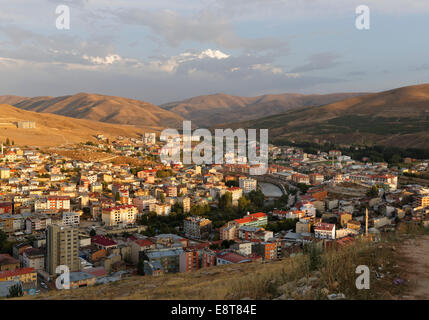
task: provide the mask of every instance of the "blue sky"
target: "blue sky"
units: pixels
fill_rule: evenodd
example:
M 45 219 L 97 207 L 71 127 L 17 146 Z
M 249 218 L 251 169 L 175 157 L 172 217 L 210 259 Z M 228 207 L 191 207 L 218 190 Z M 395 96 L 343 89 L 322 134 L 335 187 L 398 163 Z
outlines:
M 429 82 L 429 44 L 425 36 L 429 26 L 429 1 L 425 0 L 207 0 L 37 0 L 0 1 L 0 93 L 27 96 L 49 95 L 54 96 L 84 92 L 117 95 L 140 99 L 159 104 L 195 96 L 221 92 L 236 95 L 253 96 L 270 93 L 298 92 L 303 93 L 324 93 L 354 91 L 379 91 L 407 85 Z M 59 5 L 69 5 L 71 23 L 70 30 L 58 30 L 55 25 L 56 19 L 55 9 Z M 357 5 L 367 5 L 370 9 L 370 30 L 357 30 L 355 24 Z

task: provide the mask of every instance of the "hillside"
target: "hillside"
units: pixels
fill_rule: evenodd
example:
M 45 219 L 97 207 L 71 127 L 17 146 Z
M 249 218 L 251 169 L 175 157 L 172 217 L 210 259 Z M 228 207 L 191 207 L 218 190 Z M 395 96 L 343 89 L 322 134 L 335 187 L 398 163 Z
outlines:
M 113 125 L 89 120 L 77 119 L 51 114 L 41 113 L 29 111 L 25 111 L 9 105 L 0 104 L 0 141 L 4 142 L 7 138 L 19 145 L 46 146 L 52 146 L 66 144 L 72 144 L 89 140 L 94 141 L 94 136 L 98 134 L 103 134 L 107 137 L 113 138 L 120 135 L 136 137 L 138 134 L 148 130 L 155 132 L 160 130 L 160 128 L 154 127 L 149 127 L 144 129 L 126 125 Z M 37 124 L 35 129 L 18 129 L 16 123 L 19 121 L 33 121 Z
M 119 97 L 95 94 L 79 93 L 78 94 L 58 97 L 42 97 L 26 98 L 6 96 L 0 97 L 0 101 L 4 100 L 4 103 L 10 104 L 18 108 L 31 111 L 56 114 L 76 118 L 118 124 L 133 125 L 139 127 L 155 126 L 158 127 L 178 127 L 182 125 L 182 118 L 175 114 L 152 104 L 143 101 Z
M 163 108 L 193 121 L 200 126 L 209 126 L 238 121 L 244 121 L 261 118 L 266 116 L 283 113 L 292 109 L 308 106 L 318 106 L 346 99 L 358 95 L 362 95 L 359 93 L 340 93 L 336 94 L 316 95 L 288 94 L 272 94 L 253 97 L 243 97 L 224 94 L 218 94 L 195 97 L 182 101 L 165 104 L 160 106 Z
M 420 298 L 427 299 L 427 295 L 419 291 L 423 287 L 413 281 L 424 274 L 424 259 L 403 259 L 412 242 L 415 248 L 420 245 L 419 252 L 423 252 L 429 243 L 424 236 L 400 235 L 393 234 L 382 238 L 377 244 L 359 240 L 352 244 L 323 252 L 319 251 L 285 258 L 280 261 L 258 262 L 218 266 L 187 273 L 166 274 L 160 277 L 142 276 L 133 276 L 113 283 L 96 285 L 92 287 L 58 291 L 54 290 L 34 297 L 26 296 L 19 299 L 62 300 L 95 300 L 102 299 L 143 300 L 147 299 L 160 300 L 210 300 L 261 299 L 288 300 L 327 299 L 330 293 L 343 293 L 347 299 L 371 299 L 403 300 L 418 293 Z M 357 276 L 355 272 L 358 265 L 367 265 L 371 271 L 371 286 L 369 290 L 357 290 L 355 282 Z M 408 279 L 404 285 L 398 286 L 393 281 L 397 279 Z M 414 269 L 420 268 L 419 274 L 411 275 L 408 271 L 412 265 Z M 376 270 L 384 275 L 382 280 L 376 274 Z
M 304 141 L 325 140 L 335 143 L 356 143 L 372 145 L 377 144 L 400 147 L 429 148 L 429 84 L 404 87 L 392 90 L 350 98 L 342 101 L 322 106 L 302 108 L 298 110 L 292 110 L 283 114 L 271 116 L 256 120 L 224 125 L 225 127 L 264 128 L 269 128 L 272 141 L 286 140 Z

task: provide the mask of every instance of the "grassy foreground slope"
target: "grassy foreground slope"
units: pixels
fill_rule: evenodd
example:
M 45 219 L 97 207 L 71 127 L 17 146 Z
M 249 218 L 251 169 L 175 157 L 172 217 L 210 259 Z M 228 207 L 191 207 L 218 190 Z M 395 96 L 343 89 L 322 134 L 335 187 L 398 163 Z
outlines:
M 377 243 L 359 240 L 353 244 L 336 250 L 332 249 L 322 252 L 311 250 L 307 253 L 264 264 L 258 262 L 214 267 L 187 274 L 170 274 L 160 277 L 132 277 L 115 283 L 65 291 L 54 291 L 35 297 L 35 299 L 82 299 L 87 300 L 96 299 L 182 299 L 186 300 L 213 299 L 326 299 L 329 294 L 342 293 L 349 299 L 405 299 L 414 284 L 406 281 L 409 267 L 401 254 L 399 248 L 405 239 L 420 239 L 412 235 L 390 234 Z M 355 272 L 358 265 L 367 265 L 371 271 L 369 290 L 357 290 L 355 283 L 358 276 Z M 404 280 L 399 284 L 394 281 L 398 279 Z

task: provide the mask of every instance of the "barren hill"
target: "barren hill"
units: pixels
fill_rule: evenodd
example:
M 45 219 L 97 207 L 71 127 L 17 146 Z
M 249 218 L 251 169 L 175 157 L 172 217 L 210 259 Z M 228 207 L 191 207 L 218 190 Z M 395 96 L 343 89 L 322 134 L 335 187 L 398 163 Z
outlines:
M 404 87 L 387 91 L 350 98 L 345 100 L 322 106 L 303 108 L 256 120 L 241 122 L 223 126 L 228 127 L 263 128 L 270 128 L 270 136 L 272 140 L 286 139 L 300 141 L 326 140 L 335 143 L 353 143 L 378 144 L 401 147 L 429 148 L 429 84 Z
M 292 109 L 308 106 L 317 106 L 343 100 L 358 95 L 362 93 L 344 93 L 320 95 L 310 95 L 292 94 L 272 94 L 253 97 L 247 97 L 235 96 L 224 94 L 218 94 L 194 97 L 183 101 L 170 103 L 161 105 L 161 107 L 193 121 L 200 126 L 208 126 L 237 121 L 243 121 L 255 119 L 275 114 L 280 114 Z
M 160 127 L 178 127 L 182 125 L 182 118 L 178 115 L 158 107 L 150 103 L 138 100 L 119 97 L 95 94 L 79 93 L 78 94 L 58 97 L 40 97 L 15 99 L 11 98 L 0 97 L 6 103 L 11 104 L 21 109 L 38 112 L 51 113 L 81 119 L 85 119 L 110 123 L 132 125 L 139 127 L 155 126 Z
M 89 140 L 94 141 L 94 136 L 98 134 L 103 134 L 107 137 L 113 138 L 119 136 L 137 137 L 138 134 L 147 131 L 156 132 L 161 130 L 157 127 L 137 128 L 133 126 L 125 125 L 116 125 L 81 119 L 77 119 L 56 115 L 22 110 L 9 105 L 0 104 L 0 140 L 4 142 L 8 138 L 16 143 L 21 145 L 44 146 L 52 146 L 64 144 L 72 144 Z M 17 121 L 34 121 L 37 128 L 29 129 L 22 129 L 17 127 Z

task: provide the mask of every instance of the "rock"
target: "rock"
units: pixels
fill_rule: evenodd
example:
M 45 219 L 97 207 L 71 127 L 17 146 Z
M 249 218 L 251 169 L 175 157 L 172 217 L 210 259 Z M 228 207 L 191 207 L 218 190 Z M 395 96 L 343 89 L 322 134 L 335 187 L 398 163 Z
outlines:
M 329 291 L 326 287 L 322 289 L 321 292 L 322 294 L 328 296 L 329 295 Z
M 308 294 L 312 288 L 311 286 L 305 286 L 307 285 L 299 287 L 296 289 L 296 293 L 298 293 L 300 295 L 304 295 L 304 296 Z
M 304 277 L 300 279 L 297 283 L 298 286 L 304 286 L 307 282 L 307 278 Z
M 343 293 L 339 293 L 337 294 L 332 294 L 328 295 L 328 299 L 331 300 L 342 300 L 346 299 L 345 295 Z
M 282 292 L 283 293 L 291 291 L 294 286 L 295 286 L 293 282 L 289 282 L 284 284 L 279 287 L 278 288 L 279 292 Z
M 308 283 L 312 285 L 314 285 L 318 283 L 319 281 L 320 280 L 316 277 L 311 277 L 308 279 Z

